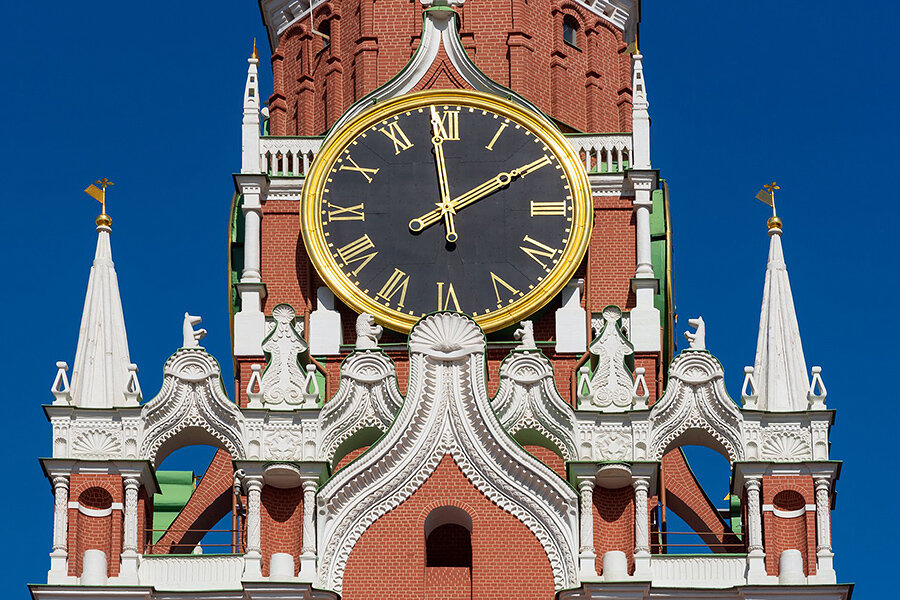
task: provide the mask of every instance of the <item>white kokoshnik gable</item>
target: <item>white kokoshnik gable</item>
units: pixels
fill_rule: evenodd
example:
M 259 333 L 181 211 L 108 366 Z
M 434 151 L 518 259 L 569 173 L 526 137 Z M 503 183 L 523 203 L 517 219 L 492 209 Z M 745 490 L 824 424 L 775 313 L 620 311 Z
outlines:
M 485 335 L 471 318 L 455 313 L 438 313 L 424 318 L 410 331 L 410 370 L 408 394 L 393 425 L 368 451 L 335 474 L 318 493 L 319 575 L 322 587 L 340 593 L 348 557 L 357 541 L 372 523 L 405 501 L 426 482 L 445 455 L 450 455 L 470 482 L 490 500 L 525 524 L 544 547 L 554 574 L 555 588 L 562 589 L 577 586 L 577 494 L 569 485 L 510 438 L 495 415 L 485 391 Z

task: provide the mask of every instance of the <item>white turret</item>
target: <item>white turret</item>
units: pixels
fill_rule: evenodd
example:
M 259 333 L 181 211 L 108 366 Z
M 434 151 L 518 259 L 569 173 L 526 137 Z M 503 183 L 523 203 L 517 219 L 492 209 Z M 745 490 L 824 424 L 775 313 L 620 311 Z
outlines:
M 258 71 L 257 67 L 259 60 L 255 40 L 254 41 L 253 51 L 248 61 L 249 65 L 243 100 L 242 141 L 242 156 L 241 173 L 258 173 L 260 169 L 259 147 L 260 133 L 260 109 Z
M 135 403 L 134 396 L 126 398 L 126 390 L 131 378 L 129 353 L 123 312 L 115 269 L 111 256 L 110 234 L 111 230 L 111 220 L 105 213 L 97 217 L 98 240 L 94 259 L 90 274 L 77 346 L 71 384 L 71 400 L 76 407 L 105 408 L 123 406 Z
M 782 412 L 806 410 L 808 405 L 807 394 L 810 386 L 788 274 L 781 245 L 782 221 L 774 216 L 768 220 L 770 246 L 766 272 L 755 362 L 753 373 L 758 397 L 756 408 L 769 411 Z

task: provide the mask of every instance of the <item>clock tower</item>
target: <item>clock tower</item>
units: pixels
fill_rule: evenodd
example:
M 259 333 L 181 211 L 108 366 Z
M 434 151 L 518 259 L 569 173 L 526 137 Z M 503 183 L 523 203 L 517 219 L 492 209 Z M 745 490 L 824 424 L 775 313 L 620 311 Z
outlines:
M 639 0 L 259 0 L 271 52 L 272 93 L 263 101 L 259 52 L 254 44 L 244 89 L 241 156 L 230 213 L 228 295 L 235 381 L 229 398 L 218 362 L 201 345 L 200 317 L 184 314 L 182 346 L 165 362 L 163 387 L 146 403 L 130 360 L 111 249 L 109 215 L 97 220 L 98 242 L 70 386 L 67 363 L 57 363 L 52 405 L 44 406 L 54 432 L 52 457 L 41 461 L 54 493 L 54 535 L 47 584 L 30 587 L 34 598 L 221 598 L 564 600 L 631 598 L 849 598 L 851 587 L 837 583 L 829 525 L 840 464 L 829 457 L 833 414 L 818 366 L 808 375 L 781 244 L 784 224 L 773 214 L 767 225 L 770 246 L 754 365 L 746 368 L 739 404 L 725 390 L 723 365 L 706 349 L 704 319 L 691 318 L 686 347 L 676 354 L 668 187 L 651 164 L 649 102 L 638 38 Z M 721 501 L 705 492 L 687 461 L 686 446 L 704 446 L 729 464 L 729 496 Z M 218 449 L 202 480 L 158 468 L 169 453 L 195 443 Z M 228 553 L 210 552 L 207 534 L 230 520 Z

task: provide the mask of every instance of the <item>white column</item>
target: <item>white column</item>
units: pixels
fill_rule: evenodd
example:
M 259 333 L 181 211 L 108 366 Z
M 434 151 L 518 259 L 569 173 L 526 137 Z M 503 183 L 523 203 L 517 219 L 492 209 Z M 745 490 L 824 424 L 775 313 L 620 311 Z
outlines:
M 241 278 L 241 282 L 261 282 L 260 246 L 261 206 L 259 196 L 254 194 L 247 194 L 244 198 L 242 209 L 245 223 L 244 236 L 244 265 Z
M 302 482 L 303 496 L 302 546 L 302 554 L 300 558 L 300 571 L 299 576 L 302 580 L 312 582 L 315 576 L 316 568 L 316 534 L 315 509 L 317 481 L 313 479 L 307 479 Z
M 54 522 L 52 551 L 50 555 L 51 561 L 51 567 L 48 573 L 48 584 L 65 583 L 68 576 L 67 553 L 67 536 L 68 532 L 67 521 L 69 489 L 68 477 L 59 476 L 53 478 L 54 500 Z
M 636 265 L 635 276 L 632 280 L 632 288 L 635 292 L 636 302 L 631 314 L 629 336 L 637 352 L 657 352 L 661 350 L 660 324 L 660 313 L 654 304 L 654 298 L 659 288 L 659 281 L 654 276 L 652 265 L 650 218 L 652 207 L 652 190 L 656 177 L 651 171 L 630 171 L 629 176 L 634 185 L 635 195 L 633 206 L 635 211 L 636 233 Z
M 261 221 L 262 217 L 261 200 L 265 181 L 263 176 L 255 175 L 237 175 L 236 180 L 242 196 L 242 208 L 245 226 L 244 235 L 244 267 L 241 274 L 241 280 L 236 286 L 241 302 L 241 308 L 234 318 L 234 355 L 242 357 L 263 357 L 261 345 L 265 332 L 265 317 L 262 311 L 262 302 L 265 295 L 265 288 L 261 280 Z
M 651 557 L 650 553 L 649 538 L 648 494 L 650 485 L 649 480 L 644 478 L 633 479 L 633 484 L 635 496 L 634 511 L 635 546 L 634 550 L 635 568 L 634 576 L 638 579 L 650 579 L 651 575 L 650 562 Z
M 597 577 L 596 564 L 596 553 L 594 543 L 593 496 L 595 485 L 594 478 L 580 480 L 579 486 L 580 496 L 580 538 L 579 561 L 581 579 Z
M 261 478 L 248 478 L 244 481 L 247 488 L 247 516 L 246 520 L 247 534 L 247 546 L 244 558 L 244 568 L 243 579 L 258 579 L 262 578 L 261 565 L 261 493 L 263 485 Z
M 760 490 L 762 482 L 758 479 L 748 479 L 745 483 L 747 502 L 746 510 L 747 514 L 748 560 L 748 583 L 762 583 L 766 581 L 765 554 L 762 537 L 761 506 Z
M 636 257 L 637 261 L 636 278 L 647 277 L 653 277 L 651 250 L 650 217 L 652 207 L 651 190 L 636 190 L 636 197 L 633 203 L 636 216 Z
M 836 575 L 833 565 L 834 554 L 832 549 L 830 529 L 830 497 L 831 483 L 829 477 L 815 478 L 816 527 L 817 543 L 817 572 L 815 578 L 818 583 L 836 583 Z
M 118 578 L 120 584 L 138 584 L 138 577 L 139 552 L 138 545 L 138 497 L 140 482 L 138 478 L 125 478 L 124 483 L 124 518 L 123 547 L 120 570 Z

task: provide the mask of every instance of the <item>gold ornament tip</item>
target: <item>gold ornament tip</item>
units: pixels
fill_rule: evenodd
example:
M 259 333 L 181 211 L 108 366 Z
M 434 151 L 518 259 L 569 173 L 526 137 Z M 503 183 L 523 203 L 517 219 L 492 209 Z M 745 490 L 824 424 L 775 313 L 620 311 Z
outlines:
M 767 221 L 767 225 L 769 230 L 776 229 L 782 229 L 782 220 L 776 216 L 771 216 Z
M 111 227 L 112 220 L 110 216 L 106 214 L 102 214 L 97 217 L 95 222 L 98 227 Z
M 254 59 L 258 59 L 258 53 L 256 44 L 256 40 L 254 37 L 253 44 L 253 48 L 251 58 Z

